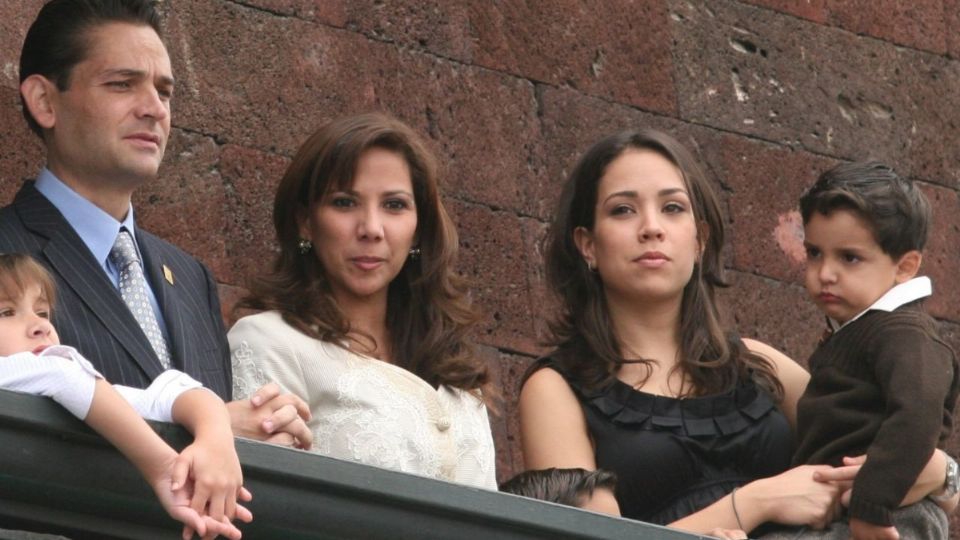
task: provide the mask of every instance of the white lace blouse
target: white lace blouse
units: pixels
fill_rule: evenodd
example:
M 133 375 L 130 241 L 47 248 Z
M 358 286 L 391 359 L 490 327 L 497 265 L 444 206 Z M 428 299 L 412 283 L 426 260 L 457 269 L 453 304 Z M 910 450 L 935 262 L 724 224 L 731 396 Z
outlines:
M 302 397 L 309 404 L 312 418 L 308 424 L 314 435 L 313 452 L 395 470 L 478 487 L 496 489 L 494 448 L 486 408 L 480 399 L 469 392 L 441 385 L 438 390 L 416 375 L 400 367 L 372 358 L 356 354 L 340 346 L 308 337 L 286 324 L 278 312 L 265 312 L 240 319 L 228 333 L 233 365 L 234 399 L 246 398 L 267 382 L 276 382 L 286 391 Z

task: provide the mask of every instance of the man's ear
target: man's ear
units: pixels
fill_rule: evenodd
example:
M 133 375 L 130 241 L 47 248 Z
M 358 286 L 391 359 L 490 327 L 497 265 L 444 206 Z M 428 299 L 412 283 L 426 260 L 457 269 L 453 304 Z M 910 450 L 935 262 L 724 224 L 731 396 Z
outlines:
M 897 262 L 895 282 L 899 284 L 903 283 L 915 277 L 918 272 L 922 262 L 922 255 L 920 251 L 916 250 L 911 250 L 904 254 Z
M 594 249 L 594 240 L 591 232 L 585 227 L 579 226 L 574 229 L 574 242 L 587 265 L 591 270 L 595 270 L 597 266 Z
M 40 127 L 46 129 L 52 129 L 56 122 L 56 101 L 59 91 L 54 83 L 42 75 L 32 74 L 21 83 L 20 90 L 24 103 L 31 115 Z

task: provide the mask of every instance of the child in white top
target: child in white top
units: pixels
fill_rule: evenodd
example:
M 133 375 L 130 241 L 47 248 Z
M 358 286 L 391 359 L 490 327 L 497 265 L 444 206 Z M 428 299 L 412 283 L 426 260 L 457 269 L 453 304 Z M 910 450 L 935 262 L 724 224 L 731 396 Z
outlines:
M 111 386 L 74 348 L 60 345 L 57 333 L 50 323 L 55 291 L 53 281 L 47 272 L 26 254 L 0 254 L 0 388 L 51 397 L 106 438 L 138 468 L 170 516 L 184 524 L 183 538 L 190 539 L 195 531 L 206 539 L 221 535 L 234 539 L 241 538 L 241 532 L 229 521 L 235 518 L 249 523 L 253 515 L 236 500 L 250 500 L 250 494 L 242 485 L 242 473 L 234 446 L 229 416 L 221 399 L 184 373 L 168 369 L 146 389 Z M 180 423 L 194 434 L 194 442 L 178 454 L 158 436 L 142 418 Z

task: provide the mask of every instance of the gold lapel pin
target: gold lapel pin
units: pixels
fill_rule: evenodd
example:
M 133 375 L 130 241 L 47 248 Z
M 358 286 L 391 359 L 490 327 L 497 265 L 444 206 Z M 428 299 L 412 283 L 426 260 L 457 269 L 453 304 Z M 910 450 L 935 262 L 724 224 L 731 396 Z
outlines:
M 170 285 L 174 285 L 174 276 L 171 270 L 165 263 L 162 267 L 164 276 L 166 280 Z

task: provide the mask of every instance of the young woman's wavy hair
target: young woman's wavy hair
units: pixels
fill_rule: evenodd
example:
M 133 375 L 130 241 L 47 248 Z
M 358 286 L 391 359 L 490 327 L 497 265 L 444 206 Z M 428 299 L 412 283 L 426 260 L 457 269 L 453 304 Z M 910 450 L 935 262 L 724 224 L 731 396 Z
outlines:
M 313 251 L 302 255 L 298 249 L 299 223 L 328 192 L 351 189 L 359 157 L 370 148 L 382 148 L 401 155 L 410 168 L 416 207 L 419 257 L 409 257 L 388 290 L 387 325 L 394 362 L 434 385 L 443 384 L 467 390 L 481 389 L 489 383 L 488 368 L 467 340 L 470 327 L 479 319 L 468 299 L 464 282 L 454 271 L 459 242 L 456 230 L 439 197 L 435 160 L 422 141 L 408 126 L 386 115 L 373 113 L 346 117 L 330 122 L 317 131 L 300 147 L 277 188 L 273 216 L 280 251 L 271 272 L 252 281 L 249 295 L 238 304 L 237 309 L 277 310 L 287 323 L 306 335 L 337 344 L 345 342 L 352 329 L 335 301 L 323 266 Z
M 784 391 L 768 360 L 748 350 L 739 338 L 724 329 L 715 299 L 715 287 L 726 287 L 723 265 L 724 221 L 716 195 L 698 163 L 686 148 L 669 135 L 650 129 L 624 131 L 602 139 L 587 150 L 575 167 L 563 188 L 555 216 L 546 240 L 546 276 L 549 288 L 558 296 L 562 307 L 557 317 L 550 321 L 550 343 L 558 348 L 553 356 L 571 376 L 587 387 L 601 387 L 612 382 L 623 363 L 641 363 L 650 368 L 652 360 L 623 358 L 610 316 L 600 275 L 589 268 L 574 241 L 574 232 L 579 226 L 593 231 L 599 186 L 609 164 L 628 150 L 648 150 L 658 153 L 677 167 L 688 192 L 703 251 L 683 292 L 681 308 L 679 361 L 677 366 L 693 384 L 681 392 L 685 395 L 704 395 L 726 391 L 742 377 L 751 376 L 779 399 Z

